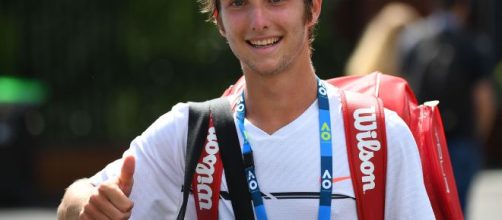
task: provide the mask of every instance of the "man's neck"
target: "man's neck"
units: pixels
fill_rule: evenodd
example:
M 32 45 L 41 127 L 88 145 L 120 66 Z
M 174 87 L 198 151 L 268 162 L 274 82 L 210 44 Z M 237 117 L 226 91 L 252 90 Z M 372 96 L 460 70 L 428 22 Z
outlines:
M 309 59 L 307 65 L 296 65 L 292 70 L 265 76 L 257 74 L 245 74 L 246 78 L 246 118 L 252 123 L 267 133 L 271 134 L 293 121 L 298 117 L 316 100 L 317 90 L 317 83 L 315 73 Z

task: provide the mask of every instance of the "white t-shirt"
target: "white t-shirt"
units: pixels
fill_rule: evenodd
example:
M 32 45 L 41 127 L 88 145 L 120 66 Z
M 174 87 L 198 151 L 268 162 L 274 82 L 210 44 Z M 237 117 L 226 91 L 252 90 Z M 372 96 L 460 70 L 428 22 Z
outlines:
M 261 191 L 265 194 L 264 201 L 268 219 L 316 219 L 318 215 L 320 182 L 320 161 L 318 109 L 316 100 L 303 114 L 271 135 L 263 131 L 246 120 L 244 126 L 248 133 L 254 156 L 257 177 Z M 136 169 L 134 175 L 134 185 L 130 197 L 134 202 L 131 219 L 175 219 L 181 206 L 182 200 L 181 187 L 184 179 L 185 153 L 187 138 L 188 104 L 182 103 L 174 106 L 171 111 L 163 115 L 156 121 L 140 136 L 133 141 L 130 147 L 124 154 L 132 154 L 136 156 Z M 423 181 L 421 164 L 416 144 L 409 129 L 396 113 L 386 110 L 386 126 L 388 146 L 388 154 L 385 219 L 435 219 Z M 339 93 L 335 87 L 327 85 L 330 104 L 333 141 L 333 167 L 334 179 L 331 212 L 332 219 L 357 219 L 357 215 L 354 191 L 351 183 Z M 117 160 L 92 177 L 91 181 L 96 185 L 103 181 L 120 173 L 121 160 Z M 220 197 L 219 206 L 219 219 L 234 219 L 233 212 L 230 200 Z M 187 208 L 186 219 L 197 219 L 193 196 L 190 195 Z M 222 197 L 228 192 L 225 178 L 221 185 Z M 242 138 L 238 132 L 241 143 Z

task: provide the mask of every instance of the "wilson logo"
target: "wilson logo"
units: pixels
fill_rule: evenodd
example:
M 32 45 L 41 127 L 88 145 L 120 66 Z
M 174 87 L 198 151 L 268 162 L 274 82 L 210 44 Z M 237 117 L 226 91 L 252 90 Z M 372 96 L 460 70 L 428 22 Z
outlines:
M 212 208 L 212 200 L 211 198 L 213 194 L 212 190 L 210 186 L 213 182 L 213 174 L 215 171 L 215 164 L 217 161 L 216 155 L 219 151 L 219 147 L 215 133 L 215 129 L 212 125 L 208 130 L 207 140 L 205 145 L 203 154 L 205 154 L 202 160 L 196 165 L 198 201 L 200 209 L 206 209 L 208 210 Z
M 375 107 L 368 108 L 361 108 L 354 111 L 353 116 L 355 120 L 354 125 L 358 132 L 356 135 L 357 142 L 357 146 L 359 151 L 359 159 L 361 160 L 360 171 L 362 172 L 363 192 L 374 189 L 375 187 L 375 177 L 374 172 L 375 168 L 373 163 L 371 160 L 374 156 L 374 152 L 380 151 L 381 146 L 381 142 L 377 139 L 377 127 L 376 118 Z

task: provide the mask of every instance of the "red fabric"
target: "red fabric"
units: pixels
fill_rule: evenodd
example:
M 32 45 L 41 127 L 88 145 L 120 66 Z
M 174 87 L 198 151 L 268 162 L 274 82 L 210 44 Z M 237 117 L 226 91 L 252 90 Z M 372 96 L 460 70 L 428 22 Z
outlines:
M 436 219 L 463 219 L 463 215 L 461 209 L 456 186 L 451 165 L 450 157 L 447 148 L 446 139 L 444 135 L 443 126 L 439 110 L 436 105 L 421 105 L 414 111 L 417 116 L 416 126 L 413 131 L 417 140 L 423 168 L 425 185 L 433 208 L 436 215 Z
M 356 195 L 356 202 L 359 219 L 364 219 L 383 220 L 385 217 L 385 199 L 386 177 L 387 154 L 385 121 L 383 107 L 381 100 L 376 97 L 348 91 L 341 90 L 340 92 L 344 117 L 344 123 L 346 138 L 349 163 L 354 191 Z M 372 175 L 374 175 L 374 188 L 365 190 L 365 186 L 363 169 L 370 170 Z M 366 110 L 363 114 L 357 114 L 361 109 Z M 379 148 L 375 150 L 369 150 L 376 146 Z M 359 127 L 368 128 L 363 130 Z
M 437 219 L 463 219 L 463 215 L 461 209 L 448 151 L 442 122 L 437 103 L 432 103 L 425 105 L 418 105 L 417 101 L 414 94 L 404 79 L 379 73 L 374 73 L 364 76 L 354 76 L 335 78 L 327 81 L 330 83 L 342 89 L 373 95 L 375 95 L 383 101 L 385 107 L 398 113 L 408 125 L 414 136 L 417 143 L 422 163 L 425 187 L 427 191 L 435 214 Z
M 360 93 L 376 96 L 383 100 L 384 107 L 394 111 L 399 114 L 404 121 L 409 125 L 411 124 L 412 112 L 418 105 L 414 94 L 404 79 L 379 73 L 374 73 L 364 76 L 350 76 L 333 78 L 326 81 L 341 89 L 349 91 L 354 91 Z
M 194 197 L 198 219 L 218 219 L 218 211 L 220 191 L 222 178 L 223 166 L 220 154 L 219 147 L 215 148 L 215 144 L 209 144 L 211 140 L 212 142 L 217 141 L 212 135 L 215 135 L 214 130 L 213 118 L 210 115 L 209 126 L 206 140 L 200 156 L 192 182 L 192 190 Z

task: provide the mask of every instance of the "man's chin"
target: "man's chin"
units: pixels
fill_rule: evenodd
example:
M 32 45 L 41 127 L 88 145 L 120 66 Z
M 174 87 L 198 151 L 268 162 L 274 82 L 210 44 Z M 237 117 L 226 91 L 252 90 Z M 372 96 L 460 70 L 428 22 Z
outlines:
M 286 69 L 285 66 L 286 65 L 280 65 L 280 63 L 272 63 L 268 64 L 260 63 L 262 64 L 251 65 L 247 65 L 247 66 L 251 73 L 252 72 L 259 75 L 264 76 L 274 76 L 282 72 Z

